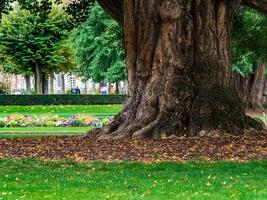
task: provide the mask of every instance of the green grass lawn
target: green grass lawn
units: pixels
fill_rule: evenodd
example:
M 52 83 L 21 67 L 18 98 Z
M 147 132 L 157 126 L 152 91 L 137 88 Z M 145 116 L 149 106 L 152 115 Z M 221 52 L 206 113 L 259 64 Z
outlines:
M 0 106 L 0 116 L 6 116 L 14 114 L 21 114 L 26 115 L 24 114 L 33 115 L 38 115 L 53 114 L 63 116 L 69 116 L 79 114 L 85 114 L 99 116 L 111 116 L 115 115 L 122 110 L 122 105 L 54 105 L 52 106 Z
M 224 162 L 212 163 L 189 163 L 185 164 L 171 163 L 152 164 L 130 163 L 125 162 L 121 163 L 108 163 L 110 164 L 98 163 L 80 164 L 73 162 L 45 162 L 32 159 L 25 160 L 0 160 L 0 199 L 30 199 L 37 200 L 50 199 L 54 200 L 65 199 L 85 200 L 102 199 L 149 199 L 153 200 L 188 199 L 194 199 L 198 200 L 205 199 L 226 199 L 258 199 L 262 200 L 267 199 L 267 161 L 261 161 L 245 163 L 228 163 Z
M 0 134 L 4 133 L 13 132 L 47 132 L 85 132 L 92 129 L 94 127 L 3 127 L 5 128 L 0 128 Z

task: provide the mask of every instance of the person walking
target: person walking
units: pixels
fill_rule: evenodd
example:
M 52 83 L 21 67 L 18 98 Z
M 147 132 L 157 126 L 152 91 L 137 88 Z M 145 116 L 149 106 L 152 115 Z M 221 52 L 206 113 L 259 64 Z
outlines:
M 81 92 L 78 86 L 75 88 L 75 94 L 81 94 Z

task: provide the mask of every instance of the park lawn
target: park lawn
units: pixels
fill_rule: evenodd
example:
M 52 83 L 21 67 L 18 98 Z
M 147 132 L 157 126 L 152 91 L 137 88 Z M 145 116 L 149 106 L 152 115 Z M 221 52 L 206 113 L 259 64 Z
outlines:
M 94 127 L 3 127 L 5 128 L 0 128 L 0 134 L 11 132 L 86 132 L 92 129 Z
M 33 159 L 16 160 L 10 159 L 2 159 L 0 162 L 0 199 L 32 199 L 36 200 L 41 199 L 73 199 L 78 200 L 91 199 L 149 199 L 153 200 L 186 199 L 194 199 L 198 200 L 203 199 L 254 199 L 267 199 L 267 161 L 254 161 L 242 163 L 221 162 L 209 163 L 168 163 L 152 164 L 132 163 L 127 161 L 119 163 L 85 163 L 83 164 L 70 161 L 40 161 Z
M 14 114 L 31 115 L 45 115 L 50 114 L 64 116 L 68 117 L 72 115 L 83 114 L 98 116 L 113 116 L 120 112 L 122 109 L 122 105 L 50 105 L 48 106 L 0 106 L 0 116 L 6 116 Z

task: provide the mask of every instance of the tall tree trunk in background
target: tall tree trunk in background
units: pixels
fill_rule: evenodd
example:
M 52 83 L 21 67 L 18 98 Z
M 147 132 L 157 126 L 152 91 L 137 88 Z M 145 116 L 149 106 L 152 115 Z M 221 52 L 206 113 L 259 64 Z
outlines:
M 64 73 L 61 73 L 61 94 L 65 94 L 66 93 L 65 88 L 65 78 Z
M 41 94 L 43 93 L 42 88 L 43 90 L 42 83 L 42 75 L 41 68 L 37 62 L 35 65 L 35 75 L 34 73 L 35 79 L 35 88 L 36 94 Z
M 50 94 L 54 94 L 54 82 L 55 78 L 54 74 L 51 74 L 50 76 L 49 83 L 50 89 L 49 87 L 49 92 Z
M 126 59 L 128 71 L 129 87 L 129 95 L 122 112 L 105 128 L 94 130 L 93 134 L 102 139 L 130 137 L 138 138 L 149 137 L 159 138 L 171 135 L 184 136 L 190 136 L 212 134 L 217 131 L 235 134 L 242 134 L 244 129 L 251 126 L 261 130 L 263 125 L 245 115 L 244 106 L 236 94 L 231 67 L 230 34 L 230 26 L 232 18 L 232 13 L 235 1 L 225 0 L 186 0 L 124 0 L 124 32 L 125 46 L 127 55 Z
M 116 82 L 115 85 L 115 94 L 119 94 L 119 82 Z
M 92 94 L 96 94 L 96 88 L 95 83 L 96 82 L 92 81 Z
M 31 80 L 29 75 L 25 75 L 24 78 L 25 78 L 26 88 L 26 92 L 27 94 L 31 94 Z
M 48 78 L 45 73 L 42 73 L 42 88 L 43 94 L 48 94 L 49 93 L 48 82 Z
M 246 77 L 242 77 L 236 73 L 235 78 L 236 84 L 236 88 L 238 95 L 241 99 L 248 107 L 253 108 L 263 108 L 266 103 L 267 85 L 267 79 L 265 75 L 266 63 L 260 63 L 255 70 L 254 74 L 245 76 Z

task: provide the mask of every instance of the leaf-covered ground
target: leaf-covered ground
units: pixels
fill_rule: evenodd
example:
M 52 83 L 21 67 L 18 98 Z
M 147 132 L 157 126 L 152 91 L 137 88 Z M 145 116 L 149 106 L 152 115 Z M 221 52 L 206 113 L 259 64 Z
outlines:
M 133 160 L 145 162 L 170 161 L 182 161 L 197 160 L 201 159 L 206 160 L 222 160 L 233 161 L 256 160 L 260 160 L 267 159 L 267 139 L 266 135 L 251 135 L 236 137 L 226 135 L 226 136 L 214 138 L 203 137 L 187 138 L 170 138 L 158 141 L 154 140 L 134 140 L 128 139 L 116 141 L 96 141 L 92 139 L 83 139 L 76 137 L 50 137 L 28 138 L 0 138 L 0 158 L 25 158 L 34 157 L 46 160 L 57 160 L 66 159 L 78 161 L 88 161 L 97 160 L 108 161 L 129 160 Z

